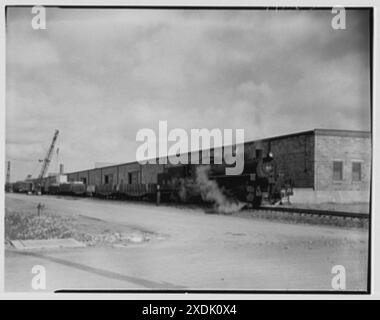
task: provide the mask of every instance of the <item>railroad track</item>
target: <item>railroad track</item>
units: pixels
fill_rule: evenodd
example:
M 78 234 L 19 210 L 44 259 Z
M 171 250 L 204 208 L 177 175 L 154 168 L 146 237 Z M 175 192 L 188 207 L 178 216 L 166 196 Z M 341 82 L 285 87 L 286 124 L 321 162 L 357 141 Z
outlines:
M 266 206 L 268 207 L 260 207 L 260 210 L 275 212 L 292 213 L 296 213 L 301 215 L 303 214 L 313 216 L 313 215 L 318 216 L 335 217 L 356 219 L 369 219 L 369 214 L 362 213 L 348 212 L 339 211 L 323 210 L 311 209 L 301 208 L 279 207 L 272 207 Z

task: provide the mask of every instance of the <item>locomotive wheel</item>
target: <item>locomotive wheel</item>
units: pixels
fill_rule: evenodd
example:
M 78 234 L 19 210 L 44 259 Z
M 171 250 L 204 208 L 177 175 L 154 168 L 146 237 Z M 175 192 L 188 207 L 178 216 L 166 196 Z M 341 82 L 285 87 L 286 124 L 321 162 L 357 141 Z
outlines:
M 252 203 L 253 203 L 254 199 L 255 198 L 254 193 L 250 192 L 251 193 L 247 193 L 246 200 L 247 202 Z

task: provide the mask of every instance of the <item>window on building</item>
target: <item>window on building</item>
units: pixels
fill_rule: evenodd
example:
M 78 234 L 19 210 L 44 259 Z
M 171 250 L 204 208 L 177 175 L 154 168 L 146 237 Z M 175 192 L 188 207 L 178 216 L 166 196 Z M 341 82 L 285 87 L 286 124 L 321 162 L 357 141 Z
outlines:
M 362 177 L 361 176 L 361 162 L 353 162 L 352 165 L 352 180 L 355 181 L 361 181 Z
M 105 175 L 104 178 L 104 182 L 105 184 L 109 184 L 109 175 Z
M 128 184 L 132 184 L 132 173 L 128 173 Z
M 343 180 L 343 162 L 341 161 L 334 161 L 333 164 L 333 180 L 338 181 Z
M 84 176 L 82 179 L 81 177 L 81 181 L 84 183 L 82 184 L 87 184 L 87 180 Z

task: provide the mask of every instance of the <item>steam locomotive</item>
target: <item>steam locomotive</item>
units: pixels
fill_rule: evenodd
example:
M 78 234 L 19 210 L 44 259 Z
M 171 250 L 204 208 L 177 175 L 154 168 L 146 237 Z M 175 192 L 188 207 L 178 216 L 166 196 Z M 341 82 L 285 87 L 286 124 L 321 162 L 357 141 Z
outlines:
M 225 175 L 226 164 L 196 165 L 189 164 L 168 168 L 167 172 L 158 174 L 158 184 L 162 198 L 167 201 L 173 200 L 184 202 L 211 201 L 216 199 L 209 193 L 220 193 L 230 201 L 238 201 L 246 203 L 252 207 L 258 207 L 264 203 L 273 204 L 281 200 L 284 196 L 292 194 L 292 184 L 290 180 L 286 181 L 281 173 L 277 172 L 276 164 L 272 153 L 270 152 L 263 158 L 263 149 L 257 149 L 255 158 L 245 160 L 242 174 L 238 175 Z

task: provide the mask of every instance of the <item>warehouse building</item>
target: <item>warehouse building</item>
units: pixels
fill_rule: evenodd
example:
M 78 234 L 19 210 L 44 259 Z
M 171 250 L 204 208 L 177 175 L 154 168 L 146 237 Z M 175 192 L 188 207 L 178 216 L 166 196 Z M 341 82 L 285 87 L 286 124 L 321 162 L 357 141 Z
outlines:
M 370 132 L 341 130 L 316 129 L 309 131 L 266 139 L 262 141 L 265 150 L 274 153 L 279 170 L 288 178 L 292 179 L 294 184 L 294 195 L 290 201 L 297 203 L 311 203 L 334 202 L 340 203 L 349 202 L 369 202 L 370 197 L 372 145 Z M 254 148 L 256 142 L 249 142 L 247 147 Z
M 371 136 L 370 132 L 358 131 L 314 129 L 309 131 L 246 142 L 244 146 L 244 153 L 246 158 L 254 157 L 256 148 L 262 148 L 265 153 L 272 152 L 277 163 L 278 173 L 283 174 L 285 178 L 293 180 L 294 194 L 290 200 L 295 203 L 350 202 L 369 202 L 370 196 L 372 147 Z M 142 165 L 137 162 L 132 162 L 70 173 L 68 175 L 68 181 L 81 181 L 86 184 L 99 186 L 110 192 L 120 185 L 127 184 L 152 184 L 157 183 L 157 174 L 165 171 L 170 164 L 152 164 Z M 203 151 L 199 151 L 201 160 Z

